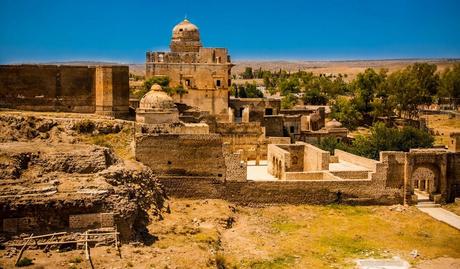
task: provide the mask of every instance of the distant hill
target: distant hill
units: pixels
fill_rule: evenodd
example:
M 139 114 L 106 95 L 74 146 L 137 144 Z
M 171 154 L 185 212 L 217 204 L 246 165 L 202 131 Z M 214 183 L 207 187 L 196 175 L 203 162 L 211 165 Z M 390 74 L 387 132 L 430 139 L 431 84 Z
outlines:
M 346 74 L 348 79 L 352 79 L 359 73 L 368 68 L 380 69 L 385 68 L 392 72 L 396 71 L 416 62 L 425 62 L 438 65 L 438 70 L 442 70 L 456 62 L 460 62 L 460 59 L 392 59 L 388 60 L 361 60 L 339 61 L 236 61 L 235 66 L 232 70 L 232 74 L 239 74 L 243 72 L 246 67 L 252 67 L 254 71 L 260 68 L 263 70 L 277 71 L 281 69 L 290 72 L 295 72 L 300 70 L 312 72 L 315 74 Z
M 389 59 L 387 60 L 358 60 L 336 61 L 264 61 L 250 60 L 234 61 L 235 65 L 232 70 L 232 74 L 239 74 L 243 72 L 246 67 L 250 67 L 254 70 L 261 68 L 263 70 L 277 71 L 281 69 L 290 72 L 295 72 L 299 70 L 312 72 L 315 74 L 346 74 L 349 80 L 353 79 L 358 73 L 362 72 L 367 68 L 371 68 L 378 69 L 385 68 L 392 72 L 396 71 L 416 62 L 423 62 L 436 64 L 441 71 L 457 62 L 460 62 L 460 59 Z M 92 61 L 66 61 L 64 62 L 47 62 L 41 64 L 74 65 L 108 65 L 119 64 L 128 65 L 131 73 L 138 75 L 145 75 L 145 63 L 136 63 L 126 64 L 114 62 Z

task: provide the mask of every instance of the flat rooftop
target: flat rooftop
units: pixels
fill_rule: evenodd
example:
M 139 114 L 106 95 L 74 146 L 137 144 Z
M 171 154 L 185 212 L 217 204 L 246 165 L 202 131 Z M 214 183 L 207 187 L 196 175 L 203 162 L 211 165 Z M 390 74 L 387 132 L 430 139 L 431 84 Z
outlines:
M 360 165 L 355 164 L 345 161 L 339 160 L 339 162 L 337 163 L 330 163 L 329 166 L 329 171 L 333 172 L 338 171 L 370 171 L 369 169 L 363 166 L 358 166 Z

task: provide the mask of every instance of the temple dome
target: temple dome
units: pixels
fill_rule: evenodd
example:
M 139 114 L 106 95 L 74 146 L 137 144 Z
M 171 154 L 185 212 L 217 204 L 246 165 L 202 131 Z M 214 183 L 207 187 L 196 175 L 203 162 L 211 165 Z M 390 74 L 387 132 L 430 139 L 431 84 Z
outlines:
M 170 111 L 172 110 L 177 111 L 177 108 L 172 98 L 165 93 L 162 89 L 160 85 L 154 84 L 149 92 L 144 95 L 140 101 L 139 109 L 146 110 L 160 110 Z
M 170 46 L 172 52 L 198 52 L 201 46 L 200 35 L 198 27 L 186 19 L 175 26 L 172 31 L 172 37 L 171 41 Z
M 341 128 L 342 126 L 342 124 L 338 121 L 335 119 L 333 119 L 333 120 L 326 123 L 325 126 L 327 129 L 336 128 Z
M 180 33 L 184 31 L 192 32 L 193 31 L 198 32 L 199 30 L 197 26 L 191 23 L 191 22 L 186 19 L 183 20 L 183 21 L 176 25 L 173 29 L 173 36 L 175 32 L 176 33 Z

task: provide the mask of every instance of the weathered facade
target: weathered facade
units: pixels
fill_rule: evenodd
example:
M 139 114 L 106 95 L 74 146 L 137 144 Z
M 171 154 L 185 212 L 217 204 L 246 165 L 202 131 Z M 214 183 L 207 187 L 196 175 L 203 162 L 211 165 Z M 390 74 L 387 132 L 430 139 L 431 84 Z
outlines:
M 24 110 L 41 111 L 75 112 L 80 113 L 93 113 L 110 116 L 123 117 L 128 115 L 129 97 L 129 71 L 127 66 L 76 66 L 54 65 L 0 65 L 0 107 Z
M 231 84 L 230 80 L 232 64 L 226 48 L 204 48 L 201 43 L 199 31 L 196 26 L 185 19 L 173 28 L 170 48 L 171 52 L 146 52 L 146 78 L 157 76 L 165 76 L 169 77 L 171 87 L 181 86 L 186 89 L 186 93 L 173 96 L 174 100 L 179 103 L 184 103 L 190 106 L 197 107 L 212 114 L 226 114 L 228 105 L 228 89 Z

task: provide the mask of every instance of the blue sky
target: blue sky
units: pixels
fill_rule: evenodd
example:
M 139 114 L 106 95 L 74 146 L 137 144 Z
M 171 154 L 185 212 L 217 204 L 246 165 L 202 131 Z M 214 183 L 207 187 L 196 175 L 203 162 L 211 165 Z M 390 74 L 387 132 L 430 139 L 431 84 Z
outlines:
M 321 60 L 402 58 L 415 58 L 460 57 L 460 0 L 378 0 L 270 1 L 233 0 L 229 1 L 207 0 L 186 1 L 140 0 L 121 1 L 117 0 L 0 0 L 0 63 L 36 62 L 78 60 L 99 60 L 143 63 L 146 50 L 164 50 L 168 48 L 172 27 L 186 16 L 199 27 L 203 44 L 208 47 L 227 47 L 233 59 L 240 60 L 248 59 Z

